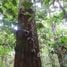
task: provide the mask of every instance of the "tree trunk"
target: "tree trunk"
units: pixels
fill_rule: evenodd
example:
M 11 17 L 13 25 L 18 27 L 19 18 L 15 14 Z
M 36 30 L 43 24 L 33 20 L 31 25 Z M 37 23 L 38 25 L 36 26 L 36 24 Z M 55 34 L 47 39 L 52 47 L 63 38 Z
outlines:
M 39 53 L 39 48 L 38 39 L 37 35 L 36 26 L 35 22 L 34 17 L 32 17 L 34 14 L 33 10 L 31 8 L 29 9 L 24 9 L 20 8 L 18 19 L 18 28 L 19 28 L 16 32 L 16 41 L 15 54 L 14 67 L 41 67 L 41 63 Z M 25 14 L 28 13 L 30 14 Z
M 60 66 L 60 67 L 64 67 L 63 64 L 62 56 L 59 54 L 58 53 L 58 58 Z

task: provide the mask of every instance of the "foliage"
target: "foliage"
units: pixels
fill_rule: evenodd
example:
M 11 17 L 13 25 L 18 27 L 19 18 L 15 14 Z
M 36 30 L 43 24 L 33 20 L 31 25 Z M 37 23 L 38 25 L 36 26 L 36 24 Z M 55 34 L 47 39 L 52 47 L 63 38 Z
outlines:
M 3 56 L 8 55 L 8 54 L 11 50 L 11 48 L 5 47 L 1 45 L 0 46 L 0 57 Z
M 22 7 L 23 5 L 24 9 L 28 9 L 32 7 L 30 6 L 34 5 L 30 2 L 24 1 L 22 4 Z
M 4 15 L 4 19 L 11 20 L 16 20 L 18 12 L 18 1 L 16 0 L 5 0 L 7 1 L 3 0 L 1 1 L 0 1 L 1 3 L 0 8 L 0 12 Z
M 50 6 L 49 5 L 50 0 L 43 0 L 43 2 L 46 6 Z
M 39 12 L 36 12 L 36 16 L 37 26 L 37 30 L 39 35 L 39 39 L 40 47 L 41 55 L 44 55 L 42 56 L 41 56 L 43 64 L 43 66 L 44 67 L 49 67 L 47 66 L 52 64 L 52 65 L 54 65 L 51 67 L 55 66 L 53 67 L 57 67 L 57 65 L 54 64 L 56 63 L 58 64 L 60 62 L 58 60 L 58 63 L 56 62 L 54 63 L 53 64 L 51 62 L 54 62 L 55 58 L 53 58 L 53 55 L 56 54 L 56 49 L 58 54 L 57 55 L 61 53 L 62 53 L 63 56 L 65 56 L 65 54 L 63 54 L 65 50 L 67 51 L 67 36 L 65 36 L 65 34 L 63 36 L 63 32 L 66 33 L 67 35 L 66 31 L 64 31 L 63 27 L 61 31 L 60 26 L 57 25 L 60 25 L 62 22 L 63 24 L 64 14 L 62 10 L 61 10 L 58 12 L 53 12 L 49 13 L 49 12 L 49 8 L 47 7 L 50 7 L 51 3 L 52 4 L 54 3 L 52 2 L 53 0 L 46 0 L 48 1 L 44 0 L 44 5 L 47 5 L 43 7 L 45 8 L 43 9 L 43 8 L 38 9 L 40 10 L 36 10 Z M 49 56 L 51 60 L 52 61 L 48 61 L 47 60 L 47 65 L 43 63 L 45 63 L 46 63 L 45 60 L 45 56 L 47 59 L 48 60 L 47 56 L 45 55 L 49 54 L 47 55 Z M 52 25 L 54 24 L 56 28 L 54 33 L 52 30 Z M 63 45 L 65 47 L 63 49 L 64 51 L 60 50 L 62 51 L 58 51 Z M 60 60 L 59 59 L 58 56 L 56 59 Z M 44 10 L 45 9 L 47 9 L 48 11 Z M 47 50 L 47 53 L 46 52 Z M 59 64 L 58 66 L 59 67 Z
M 15 37 L 13 33 L 12 33 L 7 29 L 6 28 L 4 32 L 4 30 L 0 32 L 0 36 L 1 34 L 0 39 L 0 45 L 7 47 L 5 46 L 9 47 L 12 47 L 12 49 L 15 45 Z

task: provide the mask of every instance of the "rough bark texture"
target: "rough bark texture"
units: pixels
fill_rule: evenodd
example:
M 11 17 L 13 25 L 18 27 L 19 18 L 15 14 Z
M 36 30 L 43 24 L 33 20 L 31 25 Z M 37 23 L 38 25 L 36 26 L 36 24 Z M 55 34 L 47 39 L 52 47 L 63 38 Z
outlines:
M 31 16 L 34 15 L 34 11 L 33 13 L 32 9 L 26 9 L 28 10 L 20 9 L 18 20 L 19 20 L 18 23 L 19 29 L 16 33 L 16 44 L 15 51 L 16 55 L 15 53 L 15 58 L 14 67 L 41 67 L 41 63 L 39 53 L 39 47 L 37 34 L 35 21 L 34 20 L 34 16 L 32 19 Z M 31 14 L 29 15 L 25 13 L 27 13 Z

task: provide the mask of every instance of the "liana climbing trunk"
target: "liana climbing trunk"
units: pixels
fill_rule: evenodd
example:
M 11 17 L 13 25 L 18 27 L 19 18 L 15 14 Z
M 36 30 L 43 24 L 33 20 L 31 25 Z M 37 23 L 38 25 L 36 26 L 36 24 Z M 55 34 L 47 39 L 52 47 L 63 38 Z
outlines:
M 39 53 L 39 46 L 37 34 L 36 28 L 36 24 L 34 18 L 34 11 L 30 8 L 26 9 L 20 8 L 19 12 L 18 21 L 18 30 L 16 32 L 16 41 L 15 54 L 14 67 L 41 67 L 41 63 Z

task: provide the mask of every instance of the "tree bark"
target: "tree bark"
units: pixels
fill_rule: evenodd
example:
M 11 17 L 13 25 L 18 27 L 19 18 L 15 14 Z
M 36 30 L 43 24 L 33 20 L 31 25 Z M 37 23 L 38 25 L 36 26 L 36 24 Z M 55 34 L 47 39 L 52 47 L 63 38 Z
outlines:
M 41 67 L 41 62 L 39 54 L 39 46 L 37 33 L 36 28 L 36 24 L 33 16 L 33 18 L 30 17 L 34 15 L 34 13 L 32 9 L 31 8 L 29 9 L 24 9 L 20 8 L 18 19 L 18 28 L 19 28 L 16 32 L 16 41 L 15 54 L 14 67 Z M 29 13 L 31 15 L 25 15 L 25 13 Z

